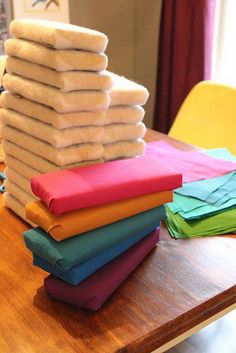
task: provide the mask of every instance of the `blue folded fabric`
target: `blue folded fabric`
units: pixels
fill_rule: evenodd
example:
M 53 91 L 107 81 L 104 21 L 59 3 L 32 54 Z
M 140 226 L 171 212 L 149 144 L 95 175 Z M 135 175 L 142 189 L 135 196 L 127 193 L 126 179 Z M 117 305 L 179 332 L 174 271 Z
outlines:
M 203 150 L 202 151 L 202 152 L 212 157 L 214 157 L 220 159 L 224 159 L 235 163 L 236 161 L 236 156 L 230 153 L 228 149 L 226 148 L 213 148 L 215 149 Z
M 215 203 L 215 206 L 219 206 L 225 203 L 229 200 L 233 198 L 236 198 L 236 189 L 235 189 L 231 191 L 221 199 Z
M 202 201 L 190 197 L 174 194 L 174 203 L 169 203 L 168 206 L 173 214 L 177 213 L 181 216 L 186 220 L 191 220 L 198 219 L 210 216 L 236 207 L 236 198 L 232 198 L 219 206 L 212 205 Z
M 65 272 L 61 271 L 56 267 L 50 264 L 46 261 L 35 254 L 33 254 L 33 265 L 37 266 L 59 278 L 73 285 L 77 285 L 93 273 L 106 264 L 127 250 L 142 239 L 151 233 L 155 229 L 161 225 L 158 221 L 154 228 L 152 226 L 145 229 L 116 245 L 102 252 L 96 256 L 74 267 L 70 270 Z
M 67 271 L 80 264 L 94 257 L 100 253 L 116 245 L 138 233 L 148 228 L 155 229 L 159 222 L 166 217 L 166 213 L 165 206 L 160 206 L 114 223 L 80 234 L 59 242 L 54 239 L 40 228 L 31 229 L 23 233 L 26 246 L 32 253 L 34 253 L 61 271 Z
M 234 173 L 228 181 L 228 182 L 223 185 L 217 190 L 216 190 L 205 200 L 209 203 L 214 204 L 219 206 L 220 205 L 227 201 L 235 195 L 236 191 L 236 173 Z
M 188 196 L 196 198 L 200 200 L 205 201 L 211 196 L 212 197 L 212 201 L 216 202 L 220 197 L 222 197 L 221 193 L 221 189 L 225 184 L 229 182 L 232 177 L 236 174 L 235 172 L 232 172 L 216 178 L 207 179 L 194 182 L 186 183 L 182 187 L 175 190 L 176 193 L 184 196 Z M 217 190 L 216 198 L 213 199 L 212 193 L 213 193 Z
M 194 182 L 186 183 L 180 188 L 176 189 L 175 192 L 176 193 L 183 196 L 188 196 L 216 206 L 219 206 L 228 201 L 235 196 L 236 188 L 236 172 L 234 171 L 218 177 L 202 180 Z M 231 154 L 227 149 L 212 149 L 203 151 L 206 154 L 212 157 L 221 159 L 225 159 L 236 163 L 236 157 Z M 171 212 L 174 212 L 173 208 Z

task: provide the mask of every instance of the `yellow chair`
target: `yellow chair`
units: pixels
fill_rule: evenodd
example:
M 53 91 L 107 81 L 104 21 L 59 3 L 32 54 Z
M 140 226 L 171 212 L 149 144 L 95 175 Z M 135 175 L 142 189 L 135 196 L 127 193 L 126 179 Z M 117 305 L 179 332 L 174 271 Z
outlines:
M 202 81 L 195 86 L 190 92 L 183 103 L 168 134 L 169 136 L 188 143 L 204 148 L 219 148 L 224 147 L 228 148 L 230 152 L 236 155 L 236 87 L 234 87 L 210 81 Z

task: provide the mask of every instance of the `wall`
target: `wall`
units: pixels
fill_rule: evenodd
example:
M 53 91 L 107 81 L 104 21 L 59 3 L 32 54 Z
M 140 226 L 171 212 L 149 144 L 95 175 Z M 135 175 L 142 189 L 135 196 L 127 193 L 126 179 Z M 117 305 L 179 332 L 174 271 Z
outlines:
M 23 18 L 32 18 L 43 19 L 47 20 L 64 22 L 69 23 L 69 1 L 65 0 L 61 1 L 60 7 L 57 6 L 52 2 L 46 11 L 45 8 L 46 4 L 51 2 L 47 0 L 47 2 L 38 0 L 34 6 L 31 6 L 36 2 L 31 0 L 4 0 L 8 8 L 11 2 L 12 6 L 11 7 L 12 16 L 14 19 Z
M 145 122 L 151 128 L 153 117 L 153 112 L 155 97 L 156 75 L 157 55 L 159 27 L 161 7 L 161 0 L 70 0 L 70 21 L 71 23 L 96 29 L 106 33 L 109 38 L 109 43 L 107 51 L 109 58 L 109 69 L 114 71 L 138 82 L 146 86 L 150 92 L 150 97 L 145 107 L 146 111 Z

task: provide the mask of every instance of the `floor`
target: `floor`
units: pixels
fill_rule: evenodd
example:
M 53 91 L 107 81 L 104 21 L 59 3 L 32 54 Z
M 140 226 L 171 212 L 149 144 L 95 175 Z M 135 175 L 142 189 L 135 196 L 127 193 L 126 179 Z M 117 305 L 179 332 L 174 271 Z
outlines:
M 222 318 L 204 328 L 191 337 L 172 348 L 165 353 L 236 353 L 236 309 L 234 311 L 226 315 Z

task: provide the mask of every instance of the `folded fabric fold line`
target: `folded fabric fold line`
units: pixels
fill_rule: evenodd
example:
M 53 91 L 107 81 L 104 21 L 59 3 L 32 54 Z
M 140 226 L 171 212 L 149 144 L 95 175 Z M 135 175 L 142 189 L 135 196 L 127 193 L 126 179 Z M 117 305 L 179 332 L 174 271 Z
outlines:
M 22 219 L 33 226 L 36 226 L 26 219 L 25 210 L 25 205 L 20 202 L 16 197 L 14 194 L 14 196 L 7 192 L 6 191 L 3 195 L 3 202 L 4 206 L 9 208 L 13 211 Z
M 32 63 L 28 61 L 13 57 L 8 57 L 6 63 L 6 69 L 8 73 L 15 74 L 25 77 L 29 79 L 43 83 L 57 88 L 65 92 L 75 91 L 76 90 L 99 90 L 106 91 L 111 89 L 113 83 L 110 75 L 105 71 L 100 72 L 84 71 L 73 70 L 64 72 L 55 70 L 38 64 Z
M 32 167 L 31 160 L 32 158 L 32 161 L 37 162 L 38 160 L 37 156 L 33 154 L 31 154 L 31 158 L 29 160 L 25 160 L 30 164 L 26 164 L 19 159 L 18 159 L 14 157 L 9 154 L 5 154 L 5 156 L 4 161 L 6 165 L 12 169 L 17 170 L 18 174 L 19 174 L 25 178 L 23 179 L 28 179 L 28 183 L 29 182 L 32 176 L 41 174 L 46 173 L 52 171 L 61 170 L 58 166 L 51 164 L 45 160 L 39 158 L 41 164 L 41 159 L 42 161 L 42 166 L 36 165 L 41 170 L 37 170 Z M 72 166 L 71 167 L 88 165 L 98 163 L 102 163 L 102 161 L 98 160 L 96 161 L 88 161 L 79 163 Z M 48 171 L 47 164 L 49 164 L 49 169 Z M 24 149 L 20 149 L 21 152 Z M 25 162 L 24 158 L 23 159 Z
M 26 133 L 47 142 L 51 145 L 57 148 L 69 147 L 74 145 L 88 143 L 100 143 L 104 144 L 117 142 L 120 141 L 127 141 L 142 138 L 146 131 L 145 125 L 141 122 L 135 125 L 123 124 L 112 124 L 104 126 L 89 126 L 77 127 L 62 129 L 58 129 L 32 118 L 27 117 L 27 116 L 8 109 L 2 108 L 1 113 L 1 118 L 3 123 Z
M 43 141 L 24 133 L 17 129 L 7 126 L 3 126 L 3 137 L 7 140 L 24 148 L 38 155 L 59 166 L 67 165 L 76 163 L 88 160 L 96 160 L 100 159 L 103 153 L 103 148 L 102 144 L 96 143 L 80 144 L 65 148 L 58 149 Z
M 5 187 L 6 191 L 12 195 L 20 201 L 20 203 L 24 205 L 24 206 L 29 203 L 34 201 L 36 198 L 33 196 L 29 194 L 22 188 L 11 180 L 7 179 L 5 182 Z
M 39 120 L 52 126 L 58 129 L 61 129 L 75 127 L 96 125 L 96 126 L 120 123 L 121 124 L 136 124 L 142 121 L 145 112 L 141 106 L 117 106 L 109 107 L 107 110 L 98 112 L 84 112 L 66 113 L 62 114 L 57 112 L 51 108 L 20 96 L 12 93 L 8 91 L 4 91 L 1 95 L 0 99 L 3 106 L 5 108 L 11 109 L 20 113 Z
M 108 72 L 111 76 L 113 81 L 113 85 L 110 91 L 108 92 L 92 90 L 85 90 L 66 92 L 62 92 L 57 88 L 14 74 L 5 74 L 3 78 L 3 85 L 5 89 L 15 94 L 19 94 L 25 98 L 48 106 L 60 113 L 67 113 L 81 111 L 99 111 L 106 110 L 110 106 L 144 105 L 148 98 L 149 94 L 147 89 L 141 85 L 113 73 Z
M 79 162 L 71 164 L 65 164 L 61 166 L 49 161 L 46 159 L 20 146 L 15 144 L 10 141 L 4 139 L 3 144 L 5 155 L 4 159 L 6 164 L 10 157 L 12 163 L 13 158 L 17 160 L 18 165 L 20 164 L 22 170 L 21 174 L 27 170 L 28 175 L 24 174 L 23 176 L 30 178 L 34 175 L 56 171 L 64 169 L 77 167 L 97 163 L 101 163 L 104 161 L 100 159 L 88 160 Z M 28 149 L 30 149 L 30 142 L 27 146 Z M 31 167 L 30 171 L 27 167 Z M 37 145 L 37 141 L 35 144 Z
M 145 148 L 145 143 L 142 139 L 138 139 L 129 141 L 121 141 L 110 144 L 91 143 L 74 145 L 72 146 L 58 149 L 43 141 L 27 134 L 17 129 L 8 126 L 4 126 L 2 131 L 4 140 L 3 143 L 4 149 L 7 153 L 17 157 L 25 163 L 34 166 L 35 169 L 43 168 L 47 167 L 54 171 L 54 165 L 56 165 L 58 169 L 66 169 L 81 165 L 81 162 L 89 162 L 90 165 L 94 161 L 107 161 L 122 158 L 130 158 L 144 154 Z M 33 161 L 31 160 L 37 157 L 37 161 Z M 23 158 L 23 153 L 25 157 Z
M 103 53 L 96 53 L 87 51 L 75 50 L 72 49 L 68 50 L 56 50 L 47 47 L 43 45 L 26 40 L 12 38 L 5 40 L 4 47 L 6 55 L 18 58 L 60 71 L 82 70 L 91 71 L 102 71 L 107 68 L 108 60 L 107 56 Z
M 4 171 L 5 175 L 6 175 L 7 179 L 13 182 L 30 195 L 35 199 L 35 198 L 33 195 L 30 185 L 30 180 L 25 177 L 25 176 L 18 173 L 17 169 L 11 168 L 8 164 Z
M 63 92 L 58 89 L 48 85 L 43 84 L 33 80 L 28 79 L 18 75 L 6 73 L 3 78 L 3 85 L 5 89 L 10 91 L 16 94 L 19 94 L 26 98 L 51 107 L 60 113 L 66 113 L 78 111 L 102 111 L 107 109 L 110 102 L 110 98 L 107 92 L 102 91 L 90 90 L 84 90 L 67 92 Z
M 59 22 L 37 19 L 16 19 L 11 22 L 10 27 L 11 34 L 15 37 L 22 38 L 47 45 L 56 49 L 69 49 L 73 48 L 87 50 L 97 52 L 101 52 L 105 50 L 108 42 L 107 36 L 103 33 L 92 29 Z

